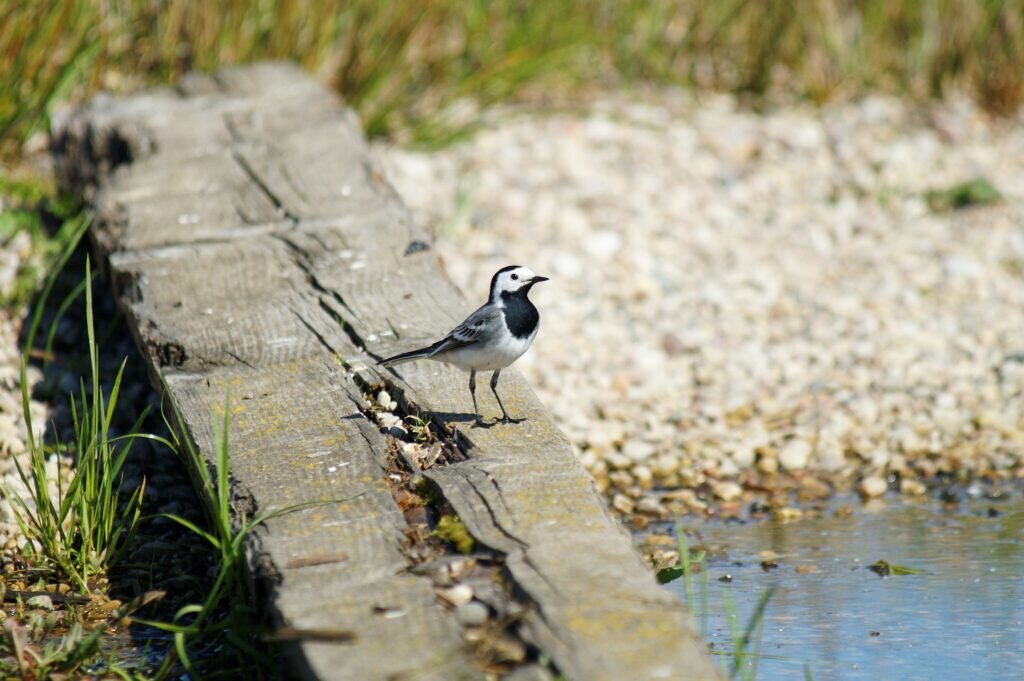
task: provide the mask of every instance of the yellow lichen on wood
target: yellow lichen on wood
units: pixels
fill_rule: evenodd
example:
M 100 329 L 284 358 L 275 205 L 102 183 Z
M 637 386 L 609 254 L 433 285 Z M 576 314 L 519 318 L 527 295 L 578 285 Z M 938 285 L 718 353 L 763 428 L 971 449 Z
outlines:
M 459 518 L 453 515 L 446 515 L 441 517 L 435 530 L 434 535 L 443 540 L 452 544 L 459 553 L 466 554 L 472 553 L 475 545 L 475 541 Z

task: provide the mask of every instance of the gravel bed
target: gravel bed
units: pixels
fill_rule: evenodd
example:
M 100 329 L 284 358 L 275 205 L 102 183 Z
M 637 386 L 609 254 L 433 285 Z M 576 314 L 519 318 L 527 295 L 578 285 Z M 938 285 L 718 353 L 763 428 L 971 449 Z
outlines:
M 20 388 L 20 351 L 18 345 L 19 320 L 12 319 L 9 311 L 1 310 L 0 315 L 0 484 L 8 493 L 30 501 L 32 495 L 23 482 L 17 470 L 16 463 L 28 471 L 29 459 L 27 448 L 28 428 L 24 413 Z M 15 511 L 10 500 L 0 495 L 0 549 L 7 555 L 18 548 L 22 538 Z M 51 456 L 47 468 L 47 477 L 51 481 L 50 492 L 52 499 L 57 500 L 57 479 L 62 478 L 66 481 L 70 479 L 70 463 L 66 457 Z M 33 399 L 30 403 L 30 412 L 35 440 L 41 443 L 51 412 L 48 404 Z M 42 379 L 42 372 L 36 367 L 30 367 L 27 375 L 32 386 L 37 385 Z
M 875 97 L 822 109 L 798 107 L 753 114 L 725 95 L 701 98 L 666 94 L 596 102 L 583 112 L 538 116 L 506 111 L 469 140 L 437 153 L 420 153 L 378 143 L 374 150 L 415 217 L 433 231 L 449 274 L 473 303 L 484 298 L 489 275 L 503 264 L 523 264 L 553 279 L 534 293 L 543 327 L 534 348 L 519 364 L 617 510 L 654 516 L 705 510 L 710 499 L 735 508 L 761 486 L 818 497 L 852 486 L 868 498 L 896 489 L 909 496 L 924 494 L 933 482 L 990 481 L 998 488 L 1024 476 L 1024 132 L 1021 121 L 993 121 L 962 99 L 922 108 L 896 99 Z M 926 193 L 980 177 L 989 180 L 1004 196 L 996 205 L 944 211 L 931 208 Z M 800 515 L 782 500 L 775 512 Z

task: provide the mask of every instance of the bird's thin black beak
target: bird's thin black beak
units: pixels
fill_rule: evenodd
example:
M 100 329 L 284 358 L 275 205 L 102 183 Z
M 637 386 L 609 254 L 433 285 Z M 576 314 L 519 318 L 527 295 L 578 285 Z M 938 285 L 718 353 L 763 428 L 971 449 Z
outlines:
M 534 284 L 542 282 L 550 280 L 549 279 L 549 278 L 542 276 L 538 276 L 531 277 L 530 282 L 532 284 Z

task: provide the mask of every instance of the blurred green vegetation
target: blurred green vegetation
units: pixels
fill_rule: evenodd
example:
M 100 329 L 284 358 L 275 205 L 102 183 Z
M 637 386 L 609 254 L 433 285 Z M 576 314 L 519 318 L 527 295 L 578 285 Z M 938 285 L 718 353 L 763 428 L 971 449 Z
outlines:
M 997 203 L 1002 200 L 1002 195 L 993 184 L 983 177 L 977 177 L 947 188 L 931 190 L 925 193 L 924 197 L 931 210 L 938 212 L 967 208 L 973 206 Z
M 13 268 L 11 275 L 0 277 L 5 283 L 0 286 L 0 310 L 20 310 L 29 302 L 50 266 L 59 259 L 68 243 L 75 239 L 75 227 L 72 218 L 80 213 L 81 207 L 76 198 L 58 194 L 54 187 L 32 178 L 13 179 L 0 176 L 0 268 Z
M 46 128 L 48 112 L 59 99 L 84 96 L 99 87 L 122 88 L 150 82 L 168 82 L 191 68 L 210 70 L 220 65 L 264 58 L 291 58 L 330 83 L 357 108 L 370 135 L 390 135 L 406 143 L 439 144 L 465 129 L 475 107 L 511 99 L 547 100 L 638 82 L 681 84 L 756 95 L 778 92 L 822 101 L 854 95 L 871 87 L 929 98 L 955 85 L 974 95 L 987 110 L 1003 113 L 1015 111 L 1024 97 L 1024 0 L 546 0 L 251 0 L 0 0 L 0 140 L 10 153 L 34 131 Z

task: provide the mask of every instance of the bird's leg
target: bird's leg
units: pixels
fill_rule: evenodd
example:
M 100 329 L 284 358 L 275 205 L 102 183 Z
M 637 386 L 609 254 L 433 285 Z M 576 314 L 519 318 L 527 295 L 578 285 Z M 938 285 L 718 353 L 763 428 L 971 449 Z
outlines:
M 470 374 L 469 386 L 474 407 L 474 412 L 476 420 L 476 424 L 483 427 L 484 423 L 479 413 L 475 394 L 476 382 L 476 371 L 471 369 Z
M 497 390 L 497 384 L 499 379 L 500 369 L 493 372 L 491 379 L 490 384 L 493 393 L 496 398 L 503 415 L 502 421 L 503 423 L 516 422 L 521 421 L 519 420 L 510 418 L 503 405 Z

